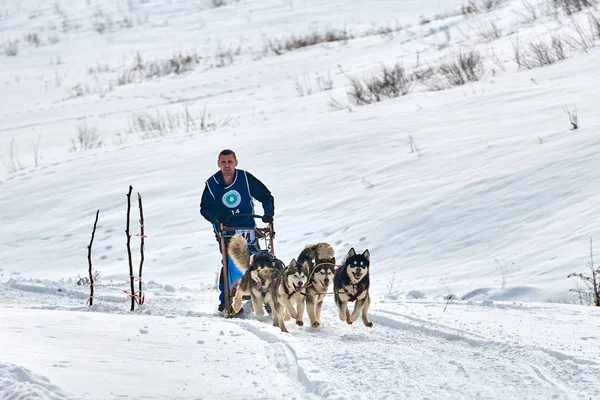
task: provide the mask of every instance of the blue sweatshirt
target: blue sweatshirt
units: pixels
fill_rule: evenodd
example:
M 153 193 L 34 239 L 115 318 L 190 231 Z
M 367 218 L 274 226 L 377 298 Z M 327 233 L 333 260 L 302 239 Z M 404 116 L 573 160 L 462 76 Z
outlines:
M 234 179 L 232 184 L 226 185 L 221 171 L 217 172 L 206 181 L 200 206 L 200 213 L 205 219 L 213 224 L 214 231 L 218 236 L 219 228 L 219 223 L 215 220 L 219 216 L 226 216 L 240 214 L 254 214 L 254 207 L 253 198 L 261 202 L 265 214 L 274 215 L 274 199 L 267 187 L 259 180 L 251 174 L 243 170 L 236 169 Z M 228 224 L 232 226 L 249 227 L 255 227 L 255 222 L 253 218 L 232 218 Z

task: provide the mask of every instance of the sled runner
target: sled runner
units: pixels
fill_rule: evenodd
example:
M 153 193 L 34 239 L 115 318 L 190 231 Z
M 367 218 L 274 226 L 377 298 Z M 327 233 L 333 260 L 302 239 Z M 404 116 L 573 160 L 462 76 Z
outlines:
M 224 281 L 225 310 L 228 317 L 231 317 L 233 313 L 232 300 L 239 282 L 243 274 L 238 268 L 228 255 L 226 238 L 238 234 L 242 235 L 246 238 L 251 253 L 256 254 L 260 252 L 267 252 L 274 256 L 274 237 L 273 222 L 269 223 L 266 227 L 252 227 L 236 226 L 235 219 L 245 219 L 249 218 L 262 219 L 261 215 L 236 214 L 228 217 L 225 221 L 220 223 L 220 230 L 219 234 L 222 251 L 223 275 Z M 263 245 L 260 245 L 261 241 Z

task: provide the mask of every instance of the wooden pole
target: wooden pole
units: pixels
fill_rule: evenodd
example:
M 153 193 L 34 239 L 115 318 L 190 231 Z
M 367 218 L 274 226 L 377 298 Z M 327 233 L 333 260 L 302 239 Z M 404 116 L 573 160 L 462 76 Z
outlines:
M 270 253 L 274 256 L 275 256 L 274 245 L 274 234 L 275 234 L 273 226 L 273 222 L 269 223 L 269 228 L 270 246 Z
M 135 307 L 135 285 L 133 271 L 132 259 L 130 241 L 131 241 L 130 226 L 130 221 L 131 199 L 131 193 L 133 188 L 130 184 L 129 191 L 127 195 L 128 202 L 127 207 L 127 215 L 126 228 L 125 232 L 127 237 L 127 249 L 129 266 L 129 270 L 131 290 L 131 310 L 129 311 L 134 311 Z
M 224 227 L 223 223 L 220 223 L 220 234 L 222 258 L 223 267 L 222 271 L 223 283 L 224 287 L 225 307 L 226 312 L 228 317 L 232 314 L 232 307 L 229 290 L 229 280 L 228 263 L 227 252 Z
M 143 289 L 142 278 L 142 270 L 145 257 L 144 256 L 145 243 L 144 226 L 144 221 L 142 201 L 142 196 L 138 191 L 138 199 L 140 215 L 140 235 L 141 241 L 140 250 L 141 256 L 139 268 L 139 290 L 138 297 L 141 305 L 144 299 L 142 289 Z
M 91 238 L 90 243 L 88 246 L 88 259 L 89 269 L 90 289 L 90 293 L 89 306 L 93 306 L 94 287 L 93 270 L 92 265 L 91 254 L 93 242 L 99 215 L 99 210 L 98 208 L 96 215 Z

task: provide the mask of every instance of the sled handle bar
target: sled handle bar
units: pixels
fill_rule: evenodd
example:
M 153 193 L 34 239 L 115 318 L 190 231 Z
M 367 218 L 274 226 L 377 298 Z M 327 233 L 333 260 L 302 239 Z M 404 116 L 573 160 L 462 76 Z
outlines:
M 224 228 L 228 228 L 242 230 L 251 230 L 256 228 L 254 227 L 237 226 L 233 225 L 226 225 L 226 224 L 230 219 L 243 218 L 247 218 L 262 219 L 263 217 L 262 215 L 250 214 L 235 214 L 226 217 L 225 221 L 221 222 L 220 227 L 222 233 Z M 272 226 L 272 223 L 268 225 Z
M 224 222 L 231 220 L 229 219 L 242 218 L 247 218 L 262 219 L 263 217 L 262 215 L 250 214 L 235 214 L 233 215 L 227 216 Z

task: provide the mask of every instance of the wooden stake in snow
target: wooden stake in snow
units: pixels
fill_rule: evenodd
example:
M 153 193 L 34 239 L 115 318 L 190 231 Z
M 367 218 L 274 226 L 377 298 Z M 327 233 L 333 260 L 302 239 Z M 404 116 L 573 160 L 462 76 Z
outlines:
M 126 228 L 125 232 L 127 237 L 127 249 L 129 266 L 129 270 L 131 289 L 131 294 L 130 292 L 131 300 L 131 310 L 129 311 L 134 311 L 135 307 L 135 287 L 133 271 L 132 259 L 130 242 L 131 236 L 129 228 L 130 228 L 130 221 L 131 199 L 131 195 L 133 187 L 130 184 L 129 191 L 127 195 L 128 202 L 127 207 L 127 217 Z
M 93 242 L 99 215 L 99 210 L 98 208 L 96 215 L 91 238 L 90 243 L 88 246 L 88 259 L 89 269 L 90 289 L 90 293 L 89 306 L 93 306 L 94 286 L 93 271 L 92 267 L 91 254 Z
M 140 248 L 141 258 L 139 268 L 139 290 L 138 297 L 140 306 L 142 304 L 144 299 L 142 290 L 143 286 L 142 281 L 142 270 L 145 257 L 144 256 L 145 241 L 144 226 L 144 221 L 142 201 L 142 196 L 138 191 L 138 199 L 140 215 L 140 235 L 141 243 Z

